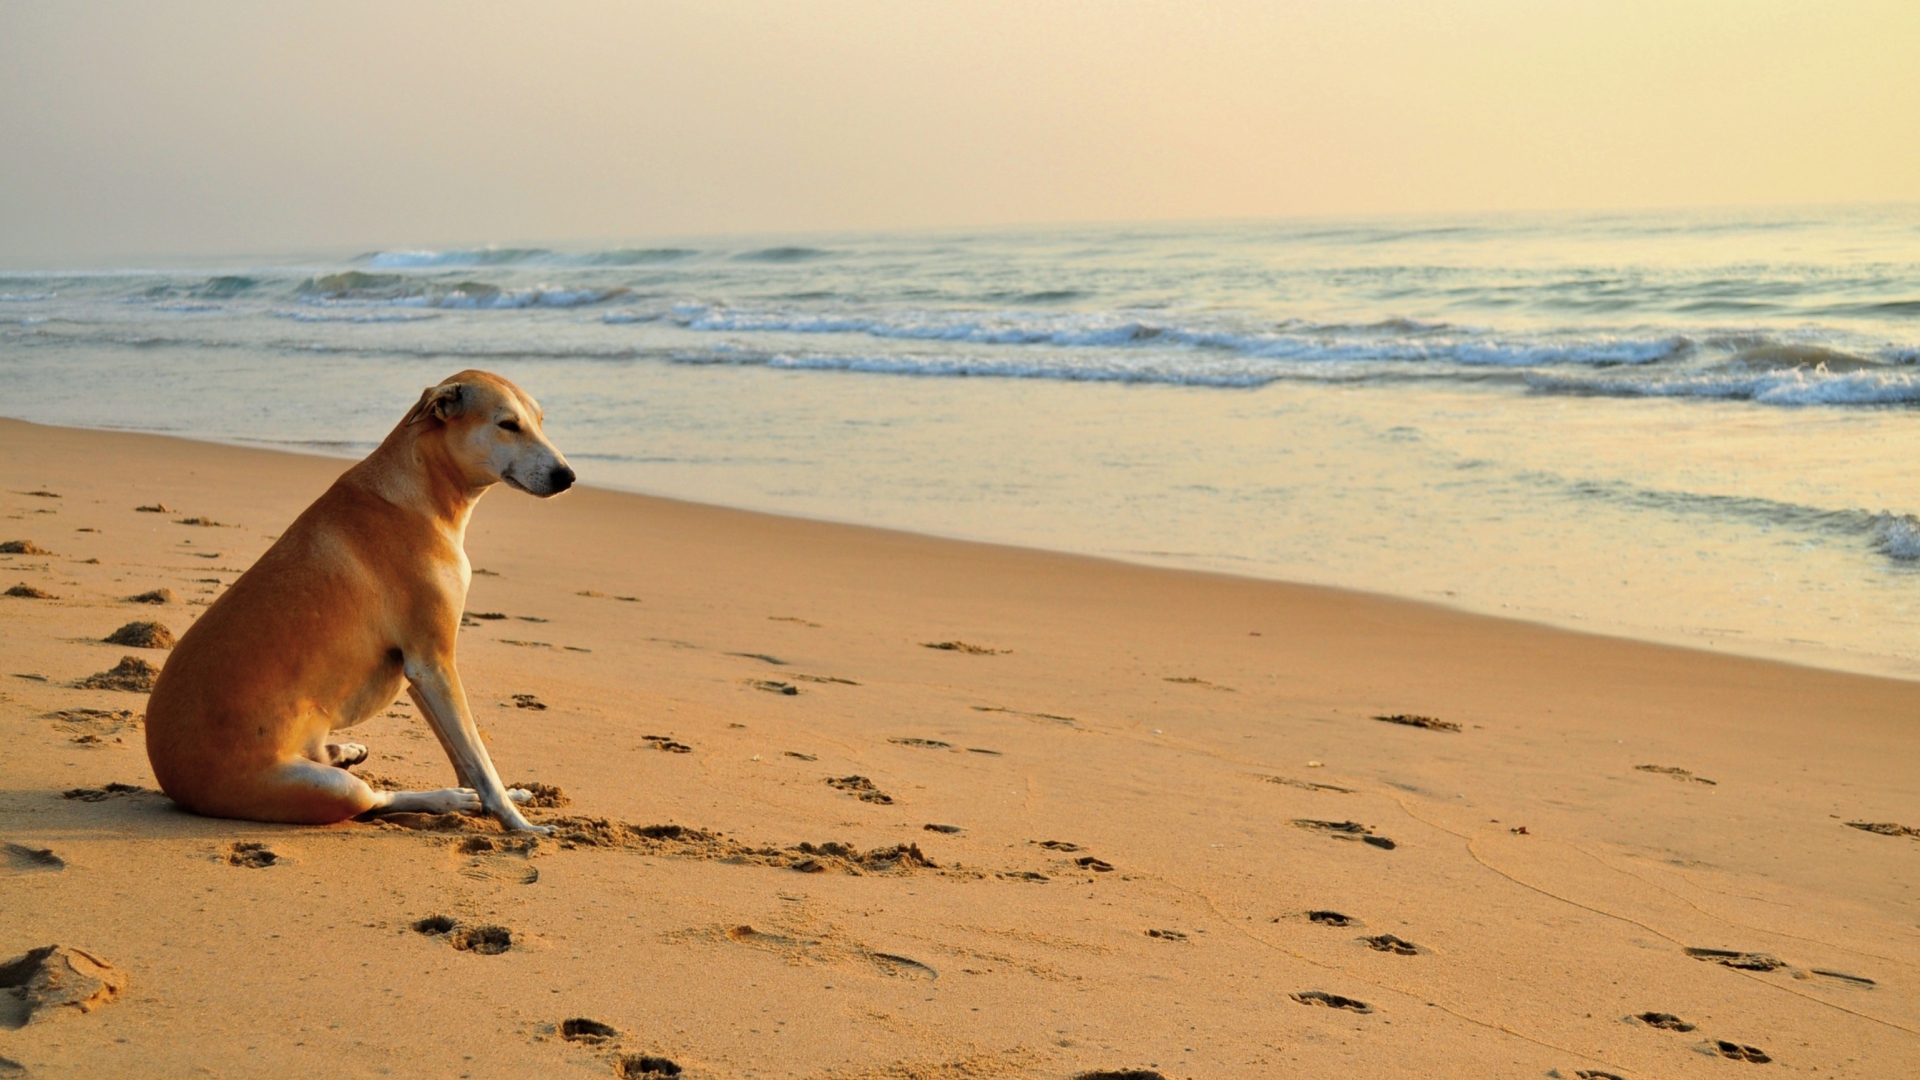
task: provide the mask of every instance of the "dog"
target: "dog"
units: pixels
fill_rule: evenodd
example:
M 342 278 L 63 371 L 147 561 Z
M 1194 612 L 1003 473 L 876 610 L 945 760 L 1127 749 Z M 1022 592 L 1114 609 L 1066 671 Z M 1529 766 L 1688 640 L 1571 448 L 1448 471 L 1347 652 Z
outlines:
M 539 404 L 506 379 L 470 369 L 429 388 L 375 451 L 341 476 L 182 636 L 156 679 L 145 722 L 148 756 L 161 789 L 181 807 L 206 816 L 316 825 L 389 812 L 487 812 L 510 830 L 541 832 L 514 805 L 529 795 L 505 789 L 474 723 L 454 658 L 471 572 L 464 550 L 465 529 L 478 499 L 497 482 L 545 499 L 570 488 L 576 474 L 544 435 Z M 365 746 L 328 742 L 329 732 L 352 727 L 386 708 L 403 684 L 446 750 L 462 787 L 425 791 L 377 791 L 347 770 L 367 756 Z

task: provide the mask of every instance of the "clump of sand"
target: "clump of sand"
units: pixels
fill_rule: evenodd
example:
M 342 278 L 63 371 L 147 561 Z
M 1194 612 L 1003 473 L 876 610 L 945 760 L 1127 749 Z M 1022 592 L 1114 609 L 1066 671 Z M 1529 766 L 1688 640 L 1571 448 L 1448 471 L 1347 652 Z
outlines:
M 155 621 L 133 621 L 124 625 L 103 639 L 106 643 L 132 647 L 156 649 L 170 649 L 176 644 L 177 638 L 170 629 L 163 624 Z
M 115 690 L 145 693 L 150 693 L 160 669 L 142 659 L 132 656 L 124 656 L 114 668 L 89 676 L 75 684 L 77 688 Z

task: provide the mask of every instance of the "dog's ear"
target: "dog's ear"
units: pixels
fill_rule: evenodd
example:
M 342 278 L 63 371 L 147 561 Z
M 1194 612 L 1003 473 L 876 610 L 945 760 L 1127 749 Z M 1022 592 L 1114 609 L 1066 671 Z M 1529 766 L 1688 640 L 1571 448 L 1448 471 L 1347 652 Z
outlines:
M 431 418 L 446 422 L 460 415 L 465 410 L 466 396 L 464 384 L 452 383 L 427 388 L 405 419 L 404 424 L 411 425 Z

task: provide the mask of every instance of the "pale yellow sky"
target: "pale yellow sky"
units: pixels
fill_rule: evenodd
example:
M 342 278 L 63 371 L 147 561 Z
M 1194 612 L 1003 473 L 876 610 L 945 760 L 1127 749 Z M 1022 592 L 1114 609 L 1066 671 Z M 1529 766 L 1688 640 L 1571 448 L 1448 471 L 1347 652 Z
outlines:
M 67 262 L 124 253 L 275 252 L 320 247 L 591 241 L 698 233 L 1554 208 L 1909 201 L 1920 199 L 1920 3 L 1913 0 L 1282 0 L 1173 3 L 1138 0 L 891 0 L 453 3 L 161 3 L 8 0 L 0 5 L 0 264 Z

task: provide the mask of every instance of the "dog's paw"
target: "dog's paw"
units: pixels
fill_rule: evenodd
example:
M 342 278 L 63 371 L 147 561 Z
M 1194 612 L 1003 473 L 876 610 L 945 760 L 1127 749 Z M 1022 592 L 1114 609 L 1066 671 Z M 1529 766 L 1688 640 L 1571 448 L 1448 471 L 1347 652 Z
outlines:
M 482 810 L 483 805 L 481 797 L 475 790 L 467 788 L 449 788 L 419 793 L 433 804 L 432 812 L 445 813 L 476 813 Z
M 364 745 L 355 743 L 326 744 L 326 750 L 329 764 L 342 768 L 348 768 L 363 763 L 369 756 L 368 748 Z
M 511 801 L 517 804 L 525 804 L 534 798 L 534 793 L 527 789 L 515 787 L 506 789 L 506 794 Z

